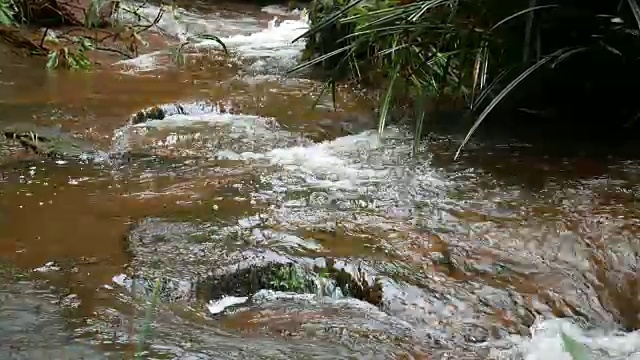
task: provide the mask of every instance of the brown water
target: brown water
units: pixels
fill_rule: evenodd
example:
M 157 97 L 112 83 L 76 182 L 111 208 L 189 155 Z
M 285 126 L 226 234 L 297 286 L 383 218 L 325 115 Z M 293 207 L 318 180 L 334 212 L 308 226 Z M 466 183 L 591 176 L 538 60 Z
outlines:
M 624 160 L 545 157 L 515 146 L 475 145 L 457 162 L 451 161 L 456 144 L 435 138 L 412 160 L 410 135 L 404 129 L 390 129 L 382 139 L 369 131 L 346 135 L 339 121 L 361 122 L 369 113 L 369 105 L 349 91 L 341 91 L 336 113 L 325 105 L 311 109 L 320 85 L 306 79 L 274 77 L 296 60 L 297 48 L 287 49 L 296 27 L 258 37 L 272 15 L 246 7 L 225 6 L 217 8 L 196 7 L 182 17 L 204 29 L 219 29 L 234 50 L 233 61 L 210 51 L 179 67 L 160 54 L 149 71 L 121 73 L 122 64 L 86 73 L 45 72 L 39 62 L 3 55 L 0 65 L 1 127 L 17 121 L 56 126 L 96 143 L 101 150 L 122 149 L 150 154 L 122 164 L 89 164 L 40 158 L 8 143 L 0 146 L 0 276 L 0 326 L 2 358 L 131 358 L 139 345 L 142 325 L 153 324 L 143 358 L 183 359 L 226 358 L 266 359 L 289 358 L 437 359 L 446 358 L 564 359 L 560 329 L 589 346 L 595 358 L 640 359 L 638 286 L 638 162 Z M 154 308 L 128 288 L 127 275 L 184 277 L 198 269 L 218 268 L 249 249 L 270 249 L 298 261 L 331 259 L 353 273 L 355 266 L 379 283 L 381 295 L 325 297 L 262 291 L 247 302 L 211 316 L 205 307 L 207 299 L 169 301 L 162 297 Z M 187 112 L 141 126 L 129 126 L 129 117 L 143 108 L 179 102 Z M 183 24 L 168 21 L 160 25 L 178 34 Z M 152 320 L 145 320 L 145 310 L 153 308 Z M 156 234 L 171 240 L 156 243 Z

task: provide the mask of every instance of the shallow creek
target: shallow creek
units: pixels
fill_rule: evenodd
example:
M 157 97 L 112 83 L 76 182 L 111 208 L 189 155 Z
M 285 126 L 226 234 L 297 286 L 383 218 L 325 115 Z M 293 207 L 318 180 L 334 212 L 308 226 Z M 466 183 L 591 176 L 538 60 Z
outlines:
M 356 94 L 341 90 L 336 113 L 327 98 L 311 109 L 321 84 L 302 78 L 282 78 L 283 71 L 296 62 L 304 44 L 290 42 L 308 27 L 298 15 L 273 7 L 196 6 L 158 23 L 165 32 L 182 39 L 200 32 L 219 34 L 233 55 L 222 58 L 213 40 L 190 45 L 185 64 L 176 64 L 165 49 L 88 73 L 45 72 L 40 64 L 3 54 L 0 63 L 0 128 L 19 121 L 56 127 L 94 143 L 105 152 L 138 154 L 123 162 L 103 163 L 47 159 L 27 152 L 9 141 L 0 145 L 0 359 L 120 359 L 125 358 L 176 359 L 572 359 L 564 350 L 563 333 L 583 344 L 592 359 L 640 359 L 638 253 L 639 163 L 625 160 L 542 157 L 523 147 L 474 144 L 457 163 L 452 160 L 456 144 L 444 138 L 430 138 L 412 159 L 410 134 L 403 128 L 389 128 L 381 137 L 366 128 L 371 109 Z M 161 120 L 136 112 L 156 106 L 163 108 Z M 159 9 L 148 4 L 145 10 L 151 18 Z

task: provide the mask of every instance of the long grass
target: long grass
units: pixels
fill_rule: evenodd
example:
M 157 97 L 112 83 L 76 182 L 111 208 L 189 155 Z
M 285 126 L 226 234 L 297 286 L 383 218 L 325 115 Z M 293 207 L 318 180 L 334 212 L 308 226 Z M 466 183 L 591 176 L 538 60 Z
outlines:
M 380 103 L 379 131 L 385 127 L 390 109 L 399 104 L 410 103 L 415 109 L 416 126 L 415 143 L 420 140 L 424 122 L 428 121 L 423 104 L 425 99 L 451 97 L 462 99 L 477 116 L 457 152 L 456 157 L 483 121 L 507 98 L 539 72 L 563 72 L 585 59 L 602 58 L 609 66 L 616 67 L 618 63 L 634 67 L 640 56 L 640 7 L 636 0 L 601 1 L 593 0 L 515 0 L 511 1 L 447 0 L 314 0 L 310 9 L 311 28 L 300 38 L 307 38 L 306 61 L 289 71 L 294 72 L 313 67 L 321 67 L 327 70 L 331 88 L 338 80 L 351 79 L 366 85 L 384 84 L 387 89 Z M 589 82 L 590 74 L 586 73 L 581 81 Z M 573 61 L 571 66 L 563 66 L 568 61 Z M 599 72 L 607 69 L 591 69 Z

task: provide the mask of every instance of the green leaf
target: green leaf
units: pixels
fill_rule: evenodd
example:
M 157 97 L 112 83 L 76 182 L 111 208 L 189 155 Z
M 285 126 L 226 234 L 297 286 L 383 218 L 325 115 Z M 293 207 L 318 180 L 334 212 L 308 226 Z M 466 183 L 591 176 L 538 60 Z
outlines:
M 416 22 L 426 11 L 436 6 L 444 4 L 448 2 L 448 0 L 434 0 L 430 1 L 424 1 L 420 9 L 408 19 L 408 20 L 412 22 Z
M 398 63 L 395 67 L 391 75 L 391 77 L 381 110 L 380 115 L 378 127 L 378 132 L 380 136 L 385 128 L 389 110 L 390 108 L 394 90 L 393 88 L 398 75 L 400 71 L 400 64 Z
M 564 351 L 570 354 L 573 360 L 589 360 L 590 357 L 585 346 L 564 333 L 561 329 L 560 334 L 563 345 Z
M 531 74 L 547 63 L 570 50 L 563 49 L 541 60 L 523 72 L 503 89 L 488 105 L 483 111 L 468 132 L 458 149 L 454 157 L 454 160 L 458 158 L 461 152 L 462 148 L 466 145 L 470 138 L 482 122 L 495 107 L 518 85 Z
M 287 71 L 287 75 L 289 75 L 310 67 L 327 59 L 347 50 L 353 47 L 352 45 L 348 45 L 338 49 L 316 58 L 312 60 L 298 65 L 292 68 Z
M 208 34 L 197 34 L 193 36 L 188 38 L 187 40 L 194 39 L 210 40 L 215 42 L 219 44 L 222 47 L 225 54 L 228 54 L 228 50 L 226 46 L 222 40 L 217 36 Z
M 428 92 L 424 87 L 420 92 L 418 99 L 418 115 L 416 119 L 414 138 L 413 147 L 412 152 L 414 156 L 416 155 L 420 142 L 423 130 L 423 127 L 426 116 L 426 105 L 428 97 Z
M 316 25 L 311 28 L 307 31 L 294 39 L 292 42 L 293 43 L 303 38 L 308 37 L 315 34 L 319 32 L 328 26 L 335 24 L 338 19 L 345 14 L 350 10 L 364 1 L 365 0 L 352 0 L 351 3 L 343 7 Z
M 51 51 L 48 55 L 48 60 L 46 64 L 46 68 L 50 70 L 53 69 L 55 69 L 58 65 L 58 53 L 55 51 Z
M 637 0 L 627 0 L 627 2 L 629 5 L 635 18 L 639 29 L 640 29 L 640 8 L 636 1 Z
M 554 4 L 550 5 L 544 5 L 531 7 L 515 13 L 503 19 L 494 25 L 490 30 L 491 31 L 495 30 L 496 28 L 509 21 L 521 15 L 526 14 L 530 12 L 546 8 L 551 8 L 559 6 L 557 5 Z M 629 1 L 633 1 L 635 0 L 631 0 Z

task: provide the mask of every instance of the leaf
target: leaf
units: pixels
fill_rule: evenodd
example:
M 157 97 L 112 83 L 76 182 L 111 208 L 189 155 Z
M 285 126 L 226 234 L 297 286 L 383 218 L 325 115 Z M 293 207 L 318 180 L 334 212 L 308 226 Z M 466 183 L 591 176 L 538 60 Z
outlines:
M 564 351 L 570 354 L 573 360 L 589 360 L 590 357 L 585 346 L 564 333 L 564 331 L 560 330 L 560 334 L 563 345 Z
M 416 155 L 420 142 L 422 134 L 423 128 L 424 123 L 426 115 L 426 104 L 428 97 L 428 91 L 424 88 L 420 90 L 420 94 L 418 100 L 419 111 L 418 116 L 416 119 L 416 125 L 412 152 L 414 156 Z
M 227 53 L 228 55 L 228 49 L 222 40 L 217 36 L 209 34 L 197 34 L 189 38 L 191 38 L 207 40 L 209 40 L 213 41 L 219 44 L 222 48 L 226 55 Z
M 577 48 L 566 52 L 558 57 L 551 66 L 554 68 L 560 63 L 568 58 L 573 55 L 580 52 L 588 50 L 588 48 L 584 47 L 580 47 L 582 48 Z
M 0 2 L 0 23 L 1 25 L 10 26 L 14 25 L 14 19 L 13 17 L 14 13 L 11 8 L 10 4 L 9 4 L 5 2 Z
M 53 69 L 55 69 L 58 65 L 58 53 L 55 51 L 51 51 L 48 55 L 48 60 L 46 64 L 46 68 L 50 70 Z
M 545 58 L 533 65 L 523 72 L 503 89 L 487 106 L 480 115 L 468 132 L 458 149 L 454 157 L 454 161 L 458 158 L 463 147 L 466 145 L 470 138 L 482 122 L 495 107 L 518 85 L 531 74 L 541 67 L 562 54 L 570 50 L 563 49 Z
M 298 65 L 292 68 L 287 71 L 287 75 L 291 74 L 310 67 L 340 53 L 352 47 L 352 45 L 348 45 L 338 49 L 316 58 L 312 60 Z
M 294 39 L 292 42 L 293 43 L 303 38 L 308 37 L 317 33 L 324 29 L 324 28 L 333 24 L 343 15 L 356 6 L 365 0 L 352 0 L 349 4 L 345 6 L 322 21 Z
M 424 1 L 419 11 L 418 11 L 414 14 L 408 19 L 410 22 L 415 22 L 429 9 L 442 4 L 448 2 L 448 0 L 434 0 L 430 1 Z
M 558 5 L 553 4 L 551 5 L 543 5 L 531 7 L 515 13 L 503 19 L 490 28 L 490 31 L 492 31 L 503 24 L 521 15 L 534 11 L 542 9 L 547 8 L 557 7 Z M 635 0 L 631 0 L 629 1 L 633 1 Z
M 637 0 L 627 0 L 627 2 L 629 5 L 635 18 L 639 29 L 640 29 L 640 8 L 636 1 Z
M 315 109 L 321 100 L 322 97 L 326 91 L 329 87 L 335 87 L 335 84 L 333 80 L 328 80 L 328 81 L 324 83 L 321 89 L 319 94 L 314 101 L 312 105 L 311 109 Z
M 381 135 L 385 127 L 388 115 L 389 109 L 391 105 L 391 101 L 393 97 L 393 87 L 397 78 L 398 74 L 400 70 L 400 64 L 398 63 L 394 69 L 388 87 L 381 110 L 378 127 L 378 134 Z

